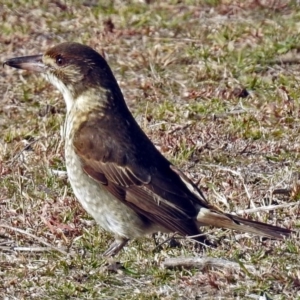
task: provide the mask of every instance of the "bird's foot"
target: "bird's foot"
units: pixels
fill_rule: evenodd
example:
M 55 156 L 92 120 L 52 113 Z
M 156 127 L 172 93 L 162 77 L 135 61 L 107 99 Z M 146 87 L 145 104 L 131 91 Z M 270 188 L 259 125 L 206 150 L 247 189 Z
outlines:
M 115 239 L 115 240 L 103 254 L 103 256 L 107 257 L 111 257 L 117 255 L 127 243 L 129 240 L 130 239 L 120 238 L 119 237 Z
M 122 263 L 117 261 L 115 261 L 111 258 L 109 259 L 108 259 L 107 263 L 103 268 L 102 270 L 104 270 L 110 273 L 122 273 L 125 269 Z

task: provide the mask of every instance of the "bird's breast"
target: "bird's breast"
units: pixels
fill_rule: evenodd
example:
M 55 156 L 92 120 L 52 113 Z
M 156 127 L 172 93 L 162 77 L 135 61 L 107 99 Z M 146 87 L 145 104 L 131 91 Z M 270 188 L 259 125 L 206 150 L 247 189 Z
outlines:
M 147 223 L 135 212 L 108 192 L 102 184 L 96 181 L 84 172 L 80 159 L 74 149 L 72 141 L 72 130 L 70 123 L 65 125 L 65 157 L 68 176 L 71 185 L 75 195 L 83 207 L 96 221 L 102 228 L 115 234 L 121 236 L 131 239 L 150 233 L 157 231 L 154 225 Z

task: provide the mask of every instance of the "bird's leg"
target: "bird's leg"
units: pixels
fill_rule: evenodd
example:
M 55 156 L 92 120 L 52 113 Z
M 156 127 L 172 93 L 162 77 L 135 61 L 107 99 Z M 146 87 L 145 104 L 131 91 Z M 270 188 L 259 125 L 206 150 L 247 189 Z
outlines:
M 153 251 L 153 252 L 158 250 L 159 252 L 162 248 L 162 245 L 169 242 L 169 246 L 172 248 L 175 247 L 179 247 L 181 246 L 180 242 L 177 241 L 175 237 L 175 235 L 178 233 L 176 232 L 164 240 L 160 243 L 159 244 L 159 240 L 156 238 L 157 234 L 158 233 L 153 233 L 152 236 L 153 240 L 154 238 L 155 246 L 156 246 Z
M 156 248 L 159 246 L 159 242 L 156 238 L 157 233 L 152 233 L 152 237 L 154 241 Z
M 125 239 L 127 238 L 117 236 L 114 241 L 109 247 L 103 254 L 103 256 L 107 257 L 111 257 L 114 256 L 119 253 L 120 250 L 126 245 L 129 240 L 130 239 Z

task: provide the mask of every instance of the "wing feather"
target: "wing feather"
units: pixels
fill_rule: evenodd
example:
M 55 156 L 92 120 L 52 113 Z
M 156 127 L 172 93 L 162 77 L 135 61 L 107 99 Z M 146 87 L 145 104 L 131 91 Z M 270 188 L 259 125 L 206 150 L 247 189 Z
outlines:
M 122 130 L 114 130 L 113 133 L 108 134 L 105 120 L 89 118 L 89 121 L 83 123 L 76 133 L 73 144 L 75 150 L 81 161 L 84 171 L 92 178 L 98 182 L 119 200 L 126 204 L 138 213 L 146 217 L 153 222 L 157 223 L 171 231 L 177 231 L 184 235 L 193 235 L 200 232 L 195 222 L 191 222 L 197 215 L 198 211 L 197 206 L 203 204 L 207 207 L 207 203 L 201 192 L 196 196 L 187 189 L 185 184 L 178 172 L 174 172 L 173 167 L 158 151 L 139 128 L 137 124 L 131 129 L 136 131 L 129 134 L 130 129 L 124 130 L 126 124 L 123 124 Z M 193 187 L 195 186 L 190 182 Z

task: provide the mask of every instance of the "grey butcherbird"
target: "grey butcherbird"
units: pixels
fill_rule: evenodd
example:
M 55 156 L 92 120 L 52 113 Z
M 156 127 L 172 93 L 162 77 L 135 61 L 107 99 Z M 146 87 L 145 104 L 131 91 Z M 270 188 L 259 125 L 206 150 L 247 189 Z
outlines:
M 291 231 L 287 229 L 241 218 L 221 211 L 209 204 L 200 190 L 159 152 L 141 129 L 129 111 L 117 82 L 110 68 L 102 56 L 88 46 L 76 43 L 62 43 L 48 50 L 44 55 L 40 55 L 8 59 L 4 64 L 17 68 L 39 72 L 62 93 L 67 107 L 67 113 L 64 132 L 65 140 L 65 156 L 68 175 L 74 193 L 86 211 L 91 214 L 101 227 L 115 235 L 115 240 L 104 254 L 110 256 L 117 254 L 130 239 L 159 231 L 168 232 L 176 231 L 185 236 L 200 234 L 199 227 L 208 225 L 239 230 L 277 239 L 290 235 Z

